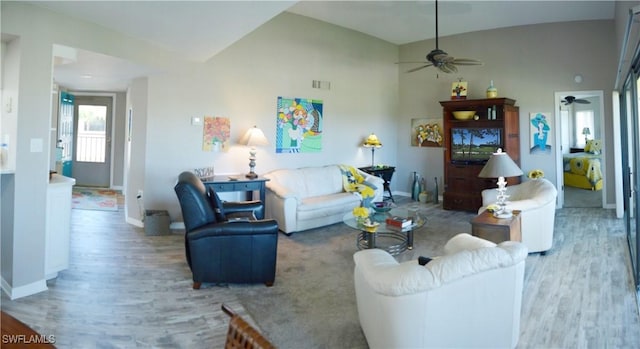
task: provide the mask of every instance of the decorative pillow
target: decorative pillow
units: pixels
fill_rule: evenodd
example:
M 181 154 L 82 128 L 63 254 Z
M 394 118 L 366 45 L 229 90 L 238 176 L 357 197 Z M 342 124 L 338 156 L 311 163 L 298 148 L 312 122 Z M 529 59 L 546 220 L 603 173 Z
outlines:
M 207 189 L 211 205 L 212 205 L 216 218 L 217 221 L 221 222 L 226 220 L 226 216 L 224 212 L 224 208 L 222 202 L 219 197 L 211 187 L 208 187 Z
M 584 149 L 585 152 L 588 152 L 594 154 L 600 154 L 602 149 L 602 144 L 601 140 L 597 139 L 591 139 L 593 140 L 588 140 L 586 145 Z
M 587 170 L 587 165 L 588 159 L 583 157 L 579 157 L 581 158 L 572 158 L 570 161 L 570 172 L 574 174 L 581 175 L 585 175 Z

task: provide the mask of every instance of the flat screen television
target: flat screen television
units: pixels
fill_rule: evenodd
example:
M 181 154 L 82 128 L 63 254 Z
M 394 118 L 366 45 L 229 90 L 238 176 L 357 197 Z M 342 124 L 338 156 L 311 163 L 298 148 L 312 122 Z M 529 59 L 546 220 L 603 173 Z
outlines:
M 454 163 L 466 163 L 470 164 L 477 163 L 486 163 L 490 157 L 497 149 L 502 147 L 502 128 L 451 128 L 451 161 Z

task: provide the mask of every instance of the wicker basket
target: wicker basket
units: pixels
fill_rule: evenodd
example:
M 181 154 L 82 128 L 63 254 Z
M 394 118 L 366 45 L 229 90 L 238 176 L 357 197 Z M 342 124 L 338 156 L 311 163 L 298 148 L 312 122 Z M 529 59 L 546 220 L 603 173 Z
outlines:
M 222 304 L 221 309 L 231 317 L 227 334 L 225 346 L 225 349 L 275 349 L 275 347 L 253 327 L 233 311 L 227 306 L 227 305 Z

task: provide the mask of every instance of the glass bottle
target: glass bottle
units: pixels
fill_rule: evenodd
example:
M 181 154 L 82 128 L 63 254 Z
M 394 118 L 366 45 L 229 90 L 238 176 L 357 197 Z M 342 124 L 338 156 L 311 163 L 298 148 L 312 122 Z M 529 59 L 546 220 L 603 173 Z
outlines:
M 486 97 L 489 98 L 495 98 L 498 96 L 497 89 L 495 88 L 493 80 L 492 81 L 491 79 L 490 84 L 486 91 Z
M 412 198 L 414 201 L 418 201 L 419 200 L 420 186 L 420 182 L 419 175 L 414 170 L 414 178 L 412 188 Z

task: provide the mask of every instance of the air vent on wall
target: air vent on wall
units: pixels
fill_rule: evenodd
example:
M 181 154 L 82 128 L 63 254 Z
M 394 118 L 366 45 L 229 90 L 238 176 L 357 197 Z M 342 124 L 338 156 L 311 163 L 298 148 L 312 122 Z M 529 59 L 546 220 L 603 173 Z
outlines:
M 312 80 L 312 87 L 317 89 L 330 90 L 330 85 L 332 84 L 328 81 Z

